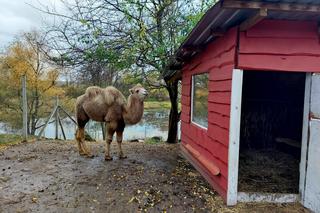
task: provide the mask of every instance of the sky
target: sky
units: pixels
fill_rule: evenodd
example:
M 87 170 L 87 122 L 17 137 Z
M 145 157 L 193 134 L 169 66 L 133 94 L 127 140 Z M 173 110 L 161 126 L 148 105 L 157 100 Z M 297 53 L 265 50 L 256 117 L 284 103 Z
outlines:
M 58 0 L 0 0 L 0 48 L 6 47 L 8 44 L 14 40 L 15 36 L 22 32 L 29 31 L 33 29 L 38 29 L 44 26 L 44 22 L 49 22 L 53 20 L 53 17 L 44 14 L 39 11 L 28 4 L 30 4 L 39 7 L 41 1 L 41 4 L 50 6 L 54 5 L 59 8 L 59 5 L 61 8 L 61 2 Z

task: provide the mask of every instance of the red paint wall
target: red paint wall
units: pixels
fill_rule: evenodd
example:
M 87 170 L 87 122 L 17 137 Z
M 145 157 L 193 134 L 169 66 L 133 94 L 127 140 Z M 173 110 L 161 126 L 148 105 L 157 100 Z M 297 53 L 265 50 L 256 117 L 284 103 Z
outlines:
M 232 71 L 235 66 L 235 61 L 237 38 L 237 29 L 231 29 L 225 36 L 220 38 L 209 44 L 203 52 L 199 54 L 188 64 L 182 69 L 182 94 L 181 101 L 182 105 L 181 120 L 181 132 L 182 150 L 187 158 L 191 161 L 216 190 L 226 199 L 228 170 L 227 168 L 228 160 L 229 127 L 230 113 L 231 89 Z M 192 75 L 207 72 L 208 72 L 210 81 L 209 83 L 208 110 L 208 130 L 203 129 L 191 123 L 191 83 Z M 202 155 L 208 164 L 212 164 L 216 166 L 220 169 L 220 175 L 217 176 L 213 175 L 214 171 L 210 171 L 209 167 L 197 158 L 197 154 Z M 192 150 L 196 151 L 196 155 Z
M 182 151 L 189 160 L 221 195 L 226 200 L 227 195 L 229 131 L 232 73 L 233 67 L 246 70 L 279 71 L 320 72 L 320 48 L 317 22 L 295 21 L 264 20 L 247 31 L 239 33 L 239 43 L 237 46 L 237 29 L 232 29 L 225 35 L 207 46 L 203 52 L 197 55 L 187 64 L 183 67 L 182 74 L 182 96 L 181 131 Z M 210 80 L 209 85 L 208 110 L 208 130 L 203 129 L 191 123 L 191 79 L 192 75 L 201 73 L 208 72 Z M 216 166 L 220 171 L 220 175 L 214 176 Z
M 318 27 L 317 22 L 307 21 L 291 21 L 269 20 L 265 20 L 245 32 L 240 32 L 239 52 L 238 59 L 239 63 L 238 66 L 240 69 L 255 70 L 271 70 L 288 71 L 311 72 L 320 72 L 320 49 Z

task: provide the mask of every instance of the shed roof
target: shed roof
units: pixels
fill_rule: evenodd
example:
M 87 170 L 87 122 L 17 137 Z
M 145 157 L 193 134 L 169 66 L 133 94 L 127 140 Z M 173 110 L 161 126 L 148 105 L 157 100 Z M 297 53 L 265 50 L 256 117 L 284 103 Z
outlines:
M 264 18 L 286 20 L 320 20 L 320 0 L 257 0 L 253 1 L 241 0 L 219 0 L 214 6 L 210 8 L 187 37 L 177 50 L 173 59 L 169 62 L 168 71 L 165 75 L 165 78 L 170 78 L 177 72 L 173 70 L 180 70 L 184 62 L 191 59 L 195 55 L 204 47 L 232 27 L 242 24 L 247 21 L 247 23 L 251 19 L 259 19 L 259 13 L 264 13 L 265 15 L 261 14 Z

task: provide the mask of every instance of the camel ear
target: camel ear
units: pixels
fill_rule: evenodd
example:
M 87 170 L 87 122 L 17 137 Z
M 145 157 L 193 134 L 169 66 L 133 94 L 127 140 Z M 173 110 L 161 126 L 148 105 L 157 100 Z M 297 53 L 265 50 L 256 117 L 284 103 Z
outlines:
M 130 94 L 133 94 L 134 92 L 134 90 L 133 89 L 129 89 Z

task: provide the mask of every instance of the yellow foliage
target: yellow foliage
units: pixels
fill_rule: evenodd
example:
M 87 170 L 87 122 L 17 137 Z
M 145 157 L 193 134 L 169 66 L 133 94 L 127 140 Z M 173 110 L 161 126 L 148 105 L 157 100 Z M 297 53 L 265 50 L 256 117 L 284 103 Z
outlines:
M 21 77 L 26 74 L 27 80 L 28 118 L 28 128 L 30 128 L 28 132 L 33 134 L 38 122 L 40 118 L 46 117 L 49 112 L 51 111 L 54 104 L 54 97 L 57 96 L 64 99 L 65 92 L 62 88 L 57 86 L 56 83 L 59 76 L 59 70 L 49 65 L 42 53 L 41 48 L 41 42 L 37 42 L 38 37 L 35 33 L 33 37 L 23 37 L 18 41 L 9 46 L 6 50 L 4 55 L 0 59 L 0 76 L 1 80 L 0 85 L 0 107 L 4 109 L 0 114 L 0 119 L 5 122 L 10 123 L 11 126 L 19 128 L 21 124 Z
M 8 48 L 7 54 L 3 60 L 5 67 L 9 72 L 8 80 L 11 86 L 16 87 L 21 87 L 21 77 L 26 74 L 27 78 L 27 84 L 28 90 L 32 91 L 36 91 L 41 94 L 47 96 L 51 96 L 62 95 L 65 93 L 62 89 L 55 86 L 55 83 L 59 75 L 59 70 L 48 67 L 46 65 L 43 61 L 42 55 L 39 48 L 38 50 L 21 42 L 16 42 Z

